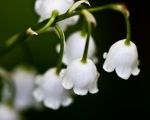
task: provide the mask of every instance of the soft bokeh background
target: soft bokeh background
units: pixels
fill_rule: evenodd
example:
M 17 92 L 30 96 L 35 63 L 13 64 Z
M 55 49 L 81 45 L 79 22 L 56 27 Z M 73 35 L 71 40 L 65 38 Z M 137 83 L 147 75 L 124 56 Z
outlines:
M 97 20 L 98 26 L 93 31 L 93 37 L 95 38 L 98 48 L 98 54 L 100 61 L 97 66 L 98 70 L 101 74 L 98 84 L 99 86 L 99 93 L 94 95 L 88 95 L 83 97 L 79 96 L 75 96 L 74 103 L 70 107 L 66 108 L 62 108 L 57 111 L 53 111 L 45 108 L 44 111 L 32 110 L 25 112 L 26 118 L 27 120 L 41 119 L 48 120 L 52 118 L 56 119 L 60 118 L 61 119 L 93 119 L 97 118 L 101 120 L 111 120 L 115 118 L 120 120 L 129 119 L 135 120 L 139 118 L 144 119 L 150 111 L 150 85 L 148 73 L 148 68 L 150 67 L 149 56 L 148 41 L 150 40 L 148 35 L 150 26 L 149 25 L 149 16 L 148 9 L 149 7 L 145 0 L 139 0 L 135 1 L 131 0 L 90 0 L 91 6 L 97 6 L 115 2 L 122 2 L 126 3 L 130 11 L 131 16 L 132 38 L 133 42 L 135 42 L 138 48 L 140 61 L 140 66 L 141 72 L 139 76 L 135 77 L 131 76 L 129 80 L 125 81 L 117 77 L 115 73 L 108 73 L 104 72 L 102 68 L 103 61 L 102 55 L 104 51 L 108 51 L 109 47 L 116 41 L 125 37 L 125 27 L 124 20 L 121 14 L 113 11 L 107 10 L 108 11 L 94 13 Z M 34 65 L 33 66 L 41 73 L 45 72 L 49 67 L 55 66 L 58 54 L 57 56 L 55 49 L 55 46 L 58 42 L 57 36 L 53 33 L 45 33 L 39 36 L 29 39 L 9 52 L 4 56 L 0 58 L 0 65 L 8 70 L 10 70 L 15 66 L 22 63 Z M 20 32 L 37 23 L 38 18 L 34 11 L 34 0 L 4 0 L 0 2 L 0 47 L 2 47 L 4 43 L 9 37 L 18 32 Z M 71 27 L 66 33 L 66 37 L 73 31 L 74 31 L 80 28 L 77 26 L 75 27 Z

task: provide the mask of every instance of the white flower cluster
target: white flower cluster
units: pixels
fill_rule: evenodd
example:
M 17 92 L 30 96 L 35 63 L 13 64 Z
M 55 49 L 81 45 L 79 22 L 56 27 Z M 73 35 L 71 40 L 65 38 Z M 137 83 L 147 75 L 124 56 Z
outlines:
M 87 35 L 83 34 L 82 31 L 76 31 L 69 36 L 66 41 L 63 58 L 62 61 L 67 67 L 63 69 L 57 74 L 57 68 L 51 68 L 44 73 L 39 75 L 32 69 L 26 69 L 22 67 L 17 67 L 11 74 L 0 71 L 0 76 L 8 79 L 12 81 L 14 85 L 13 86 L 15 90 L 15 95 L 13 99 L 13 103 L 12 108 L 16 110 L 13 111 L 5 105 L 0 105 L 0 120 L 18 120 L 18 116 L 15 111 L 20 111 L 25 110 L 31 107 L 36 107 L 37 102 L 41 102 L 45 106 L 54 110 L 56 110 L 62 106 L 66 107 L 70 105 L 73 101 L 71 90 L 77 95 L 82 95 L 80 96 L 87 95 L 89 91 L 89 93 L 94 94 L 98 92 L 98 88 L 97 83 L 100 75 L 97 69 L 95 64 L 98 63 L 98 59 L 96 56 L 96 45 L 92 36 L 89 37 L 89 43 L 87 57 L 86 62 L 82 60 L 87 39 Z M 112 72 L 115 70 L 118 76 L 123 79 L 127 80 L 131 75 L 138 75 L 140 71 L 138 67 L 139 63 L 137 49 L 135 44 L 131 40 L 129 45 L 125 43 L 126 39 L 118 41 L 111 46 L 108 52 L 103 54 L 105 59 L 103 69 L 108 72 Z M 40 17 L 39 22 L 49 18 L 54 10 L 58 11 L 59 15 L 66 13 L 69 8 L 74 4 L 74 0 L 36 0 L 35 4 L 35 8 L 36 12 Z M 80 16 L 75 16 L 70 18 L 69 18 L 59 22 L 58 23 L 64 31 L 70 25 L 75 24 L 78 20 Z M 8 96 L 9 92 L 4 95 Z M 58 48 L 58 53 L 60 50 Z M 4 98 L 9 99 L 9 97 Z
M 96 46 L 93 38 L 90 35 L 89 43 L 89 47 L 87 57 L 87 61 L 84 63 L 82 60 L 82 58 L 86 43 L 87 35 L 82 34 L 82 31 L 78 31 L 71 34 L 66 41 L 63 58 L 62 62 L 67 65 L 66 69 L 61 70 L 60 74 L 56 74 L 56 68 L 52 68 L 48 70 L 45 74 L 37 77 L 36 82 L 37 83 L 36 88 L 33 93 L 34 97 L 40 102 L 43 102 L 44 105 L 53 109 L 57 109 L 61 106 L 67 106 L 72 103 L 72 99 L 67 90 L 73 89 L 74 93 L 78 95 L 86 95 L 88 92 L 93 94 L 98 92 L 97 81 L 100 75 L 98 72 L 96 67 L 94 63 L 98 63 L 98 59 L 96 56 Z M 128 79 L 131 74 L 138 75 L 140 71 L 138 67 L 139 62 L 138 61 L 138 56 L 137 49 L 134 43 L 131 41 L 129 45 L 125 44 L 125 40 L 120 40 L 111 46 L 109 52 L 104 54 L 105 61 L 103 67 L 105 71 L 110 72 L 115 70 L 118 76 L 123 79 Z M 40 21 L 44 20 L 50 17 L 53 11 L 54 10 L 58 11 L 59 15 L 67 12 L 69 8 L 74 4 L 74 0 L 54 0 L 56 1 L 48 0 L 36 0 L 35 8 L 36 12 L 40 17 Z M 71 25 L 77 22 L 78 18 L 76 16 L 71 18 L 64 20 L 59 23 L 61 27 L 66 29 L 68 25 Z M 60 46 L 58 46 L 57 52 L 60 52 Z

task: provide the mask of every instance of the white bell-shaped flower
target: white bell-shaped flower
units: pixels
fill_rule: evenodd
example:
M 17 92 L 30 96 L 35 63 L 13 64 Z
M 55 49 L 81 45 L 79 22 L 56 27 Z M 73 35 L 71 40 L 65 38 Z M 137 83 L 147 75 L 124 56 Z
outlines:
M 74 1 L 75 0 L 36 0 L 35 5 L 35 9 L 36 13 L 40 16 L 39 22 L 40 22 L 51 17 L 52 13 L 54 10 L 58 11 L 59 15 L 62 14 L 63 14 L 73 5 Z M 74 24 L 78 21 L 79 17 L 78 15 L 71 17 L 67 19 L 63 20 L 59 22 L 58 23 L 63 30 L 66 30 L 67 27 Z
M 89 92 L 88 91 L 93 94 L 98 92 L 97 83 L 98 77 L 99 79 L 99 72 L 98 74 L 97 69 L 94 63 L 89 59 L 88 58 L 86 63 L 83 63 L 82 64 L 81 59 L 77 59 L 75 60 L 70 64 L 68 66 L 65 72 L 64 71 L 63 81 L 62 79 L 62 84 L 65 89 L 69 89 L 73 88 L 73 90 L 76 94 L 81 95 L 85 95 Z
M 2 104 L 0 104 L 0 120 L 19 120 L 19 116 L 17 112 L 10 107 L 6 105 Z
M 104 53 L 104 58 L 106 59 L 103 66 L 103 69 L 108 72 L 113 72 L 115 70 L 117 74 L 120 78 L 125 79 L 125 80 L 129 78 L 131 74 L 134 75 L 138 75 L 140 71 L 140 69 L 138 67 L 139 63 L 138 58 L 138 54 L 136 45 L 132 42 L 130 42 L 130 45 L 126 45 L 125 42 L 126 39 L 122 39 L 124 40 L 120 40 L 112 45 L 109 50 L 108 54 L 106 53 Z
M 75 16 L 68 18 L 58 22 L 58 24 L 62 29 L 63 30 L 65 31 L 67 28 L 68 27 L 72 25 L 75 25 L 79 19 L 79 17 L 80 16 L 76 15 Z
M 36 0 L 35 5 L 35 10 L 36 12 L 41 18 L 46 19 L 48 19 L 51 15 L 53 10 L 54 12 L 54 10 L 58 11 L 59 14 L 63 14 L 73 5 L 74 1 L 75 0 Z
M 83 55 L 84 50 L 86 42 L 86 40 L 87 36 L 85 35 L 83 36 L 81 32 L 82 31 L 78 31 L 70 35 L 66 42 L 66 43 L 63 59 L 63 63 L 67 65 L 71 63 L 74 60 L 82 57 Z M 96 46 L 93 38 L 92 37 L 91 35 L 89 43 L 88 56 L 89 59 L 90 57 L 91 61 L 92 59 L 94 63 L 97 63 L 98 61 L 97 57 L 95 56 L 96 52 Z
M 43 76 L 38 76 L 36 80 L 37 88 L 34 90 L 33 95 L 38 102 L 43 102 L 43 103 L 45 106 L 55 110 L 57 110 L 61 105 L 65 107 L 65 106 L 69 106 L 72 102 L 73 100 L 70 96 L 68 92 L 69 91 L 66 91 L 63 87 L 61 83 L 61 74 L 59 75 L 56 74 L 56 68 L 51 68 L 53 69 L 49 69 Z
M 34 103 L 35 103 L 34 99 L 32 95 L 32 92 L 34 88 L 34 84 L 35 72 L 33 69 L 27 69 L 22 67 L 18 67 L 12 72 L 11 76 L 14 82 L 15 92 L 14 104 L 14 108 L 17 110 L 24 110 L 30 108 L 28 107 L 33 107 Z

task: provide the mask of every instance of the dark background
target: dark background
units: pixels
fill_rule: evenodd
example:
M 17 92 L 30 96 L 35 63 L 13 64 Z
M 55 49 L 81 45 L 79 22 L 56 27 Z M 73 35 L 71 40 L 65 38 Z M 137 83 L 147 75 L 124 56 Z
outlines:
M 126 33 L 124 22 L 122 15 L 116 12 L 108 10 L 106 11 L 94 13 L 97 20 L 98 25 L 93 31 L 93 37 L 95 38 L 98 48 L 98 54 L 100 61 L 97 67 L 101 75 L 98 83 L 99 87 L 99 93 L 94 95 L 89 95 L 82 97 L 77 95 L 74 99 L 74 103 L 69 107 L 65 108 L 61 108 L 57 111 L 53 111 L 49 109 L 45 109 L 44 111 L 31 110 L 23 113 L 28 116 L 25 118 L 29 120 L 40 119 L 46 120 L 55 119 L 91 119 L 110 120 L 114 119 L 123 120 L 131 120 L 143 119 L 141 120 L 149 119 L 150 109 L 150 85 L 149 74 L 148 74 L 150 65 L 149 40 L 150 29 L 149 22 L 149 5 L 146 0 L 104 0 L 90 0 L 92 7 L 97 6 L 104 5 L 109 3 L 118 2 L 122 2 L 126 4 L 130 12 L 130 16 L 132 32 L 132 40 L 137 46 L 139 52 L 140 66 L 141 71 L 139 75 L 135 77 L 131 76 L 129 80 L 126 81 L 121 79 L 116 76 L 115 72 L 111 73 L 107 73 L 102 69 L 103 61 L 102 55 L 104 51 L 108 51 L 109 47 L 116 41 L 124 38 Z M 55 46 L 58 41 L 57 36 L 52 33 L 46 33 L 36 37 L 30 39 L 22 44 L 17 46 L 9 52 L 4 56 L 0 58 L 0 65 L 8 70 L 10 70 L 18 64 L 22 63 L 31 64 L 41 73 L 45 72 L 49 67 L 54 67 L 58 56 L 55 51 Z M 0 1 L 0 48 L 8 38 L 17 32 L 23 31 L 37 22 L 38 18 L 35 13 L 33 8 L 34 6 L 34 0 L 7 0 L 3 1 Z M 70 32 L 75 30 L 80 27 L 72 27 L 66 32 L 66 36 L 68 36 Z

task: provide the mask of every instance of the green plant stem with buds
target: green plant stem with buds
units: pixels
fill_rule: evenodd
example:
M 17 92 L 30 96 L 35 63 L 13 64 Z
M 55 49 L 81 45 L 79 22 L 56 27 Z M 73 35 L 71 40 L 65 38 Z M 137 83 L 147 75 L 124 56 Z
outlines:
M 55 28 L 55 29 L 58 34 L 60 40 L 60 44 L 61 44 L 59 56 L 57 66 L 56 72 L 59 76 L 59 74 L 61 70 L 62 65 L 62 61 L 64 52 L 64 50 L 65 37 L 64 33 L 58 25 L 56 23 Z
M 30 37 L 34 36 L 34 34 L 30 33 L 28 33 L 28 29 L 26 30 L 21 33 L 17 33 L 8 39 L 5 44 L 3 49 L 0 51 L 0 57 L 1 57 L 11 50 L 12 49 L 17 45 L 23 42 Z M 48 30 L 50 26 L 54 23 L 57 16 L 58 16 L 58 12 L 57 11 L 53 11 L 52 14 L 52 16 L 47 20 L 37 24 L 34 26 L 33 25 L 33 29 L 37 30 L 36 29 L 38 30 L 36 31 L 32 31 L 38 34 L 36 35 L 43 33 L 47 31 L 47 28 Z M 43 24 L 44 22 L 44 26 Z
M 39 35 L 40 34 L 44 32 L 49 29 L 50 26 L 54 23 L 57 16 L 58 16 L 58 12 L 57 11 L 53 11 L 52 14 L 52 15 L 49 20 L 40 30 L 36 31 Z
M 37 24 L 31 27 L 34 32 L 37 32 L 37 34 L 40 34 L 47 31 L 47 30 L 50 26 L 54 26 L 56 22 L 58 22 L 70 17 L 77 15 L 81 15 L 82 14 L 82 10 L 78 11 L 72 12 L 72 14 L 67 14 L 67 13 L 57 16 L 58 15 L 57 12 L 54 12 L 51 18 L 43 21 L 43 22 Z M 122 13 L 124 15 L 126 24 L 127 26 L 127 34 L 125 44 L 128 45 L 130 44 L 130 29 L 129 14 L 128 10 L 125 8 L 123 4 L 113 3 L 115 4 L 111 4 L 98 7 L 86 9 L 87 11 L 92 12 L 102 11 L 108 9 L 115 10 Z M 20 43 L 25 40 L 29 37 L 33 36 L 35 35 L 28 34 L 26 29 L 26 31 L 21 32 L 23 33 L 18 33 L 10 38 L 10 39 L 7 40 L 5 44 L 3 49 L 0 52 L 0 57 L 2 57 L 4 55 L 13 48 Z

